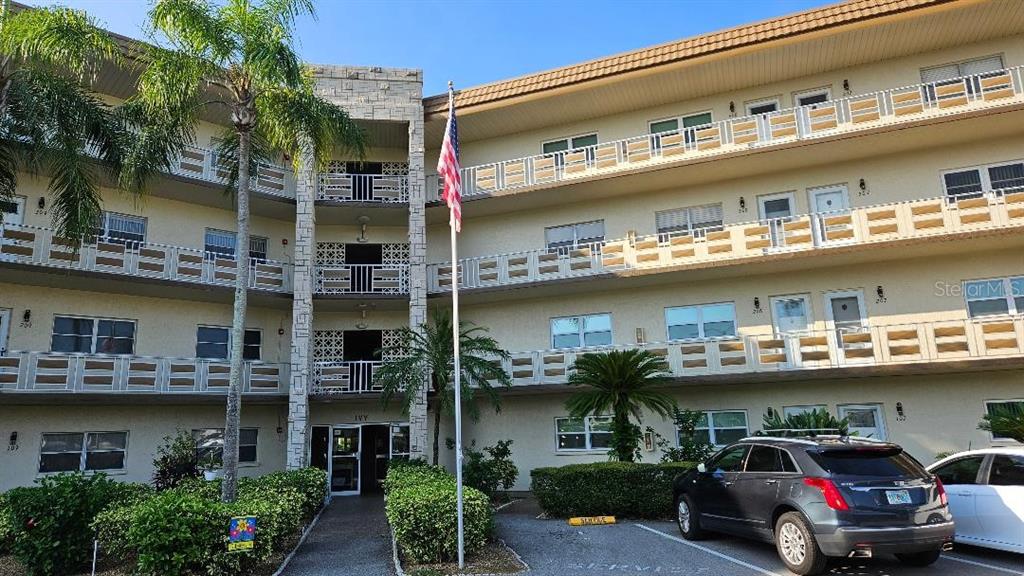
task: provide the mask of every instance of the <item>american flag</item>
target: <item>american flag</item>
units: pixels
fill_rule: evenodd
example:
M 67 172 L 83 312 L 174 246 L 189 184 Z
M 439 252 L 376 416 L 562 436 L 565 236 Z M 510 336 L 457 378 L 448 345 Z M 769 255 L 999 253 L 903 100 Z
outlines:
M 442 198 L 450 209 L 450 225 L 454 227 L 457 233 L 461 231 L 461 179 L 459 159 L 459 148 L 453 89 L 449 88 L 449 113 L 437 168 L 439 176 L 444 181 Z

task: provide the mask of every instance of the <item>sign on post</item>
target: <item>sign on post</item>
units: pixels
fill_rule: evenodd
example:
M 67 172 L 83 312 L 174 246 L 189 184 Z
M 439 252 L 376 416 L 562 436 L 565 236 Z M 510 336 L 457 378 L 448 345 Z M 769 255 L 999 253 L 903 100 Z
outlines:
M 248 551 L 254 549 L 254 542 L 256 527 L 256 516 L 231 517 L 229 524 L 229 532 L 228 551 L 233 552 Z

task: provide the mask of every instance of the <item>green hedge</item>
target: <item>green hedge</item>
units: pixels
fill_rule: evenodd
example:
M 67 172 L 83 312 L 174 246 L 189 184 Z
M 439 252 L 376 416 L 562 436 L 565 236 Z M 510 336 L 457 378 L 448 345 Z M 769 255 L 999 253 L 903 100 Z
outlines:
M 604 515 L 641 518 L 659 518 L 671 516 L 672 510 L 672 488 L 675 478 L 695 465 L 688 463 L 668 463 L 658 464 L 615 462 L 602 462 L 589 464 L 576 464 L 559 467 L 537 468 L 531 471 L 531 489 L 543 510 L 550 516 L 561 517 Z
M 390 466 L 385 483 L 386 498 L 385 511 L 401 551 L 408 560 L 419 563 L 432 563 L 453 561 L 457 556 L 456 484 L 454 477 L 439 467 L 406 464 Z M 464 544 L 467 555 L 482 550 L 493 532 L 493 510 L 486 495 L 476 489 L 465 487 L 464 492 Z
M 7 554 L 11 549 L 13 542 L 13 529 L 7 497 L 6 493 L 0 493 L 0 555 Z

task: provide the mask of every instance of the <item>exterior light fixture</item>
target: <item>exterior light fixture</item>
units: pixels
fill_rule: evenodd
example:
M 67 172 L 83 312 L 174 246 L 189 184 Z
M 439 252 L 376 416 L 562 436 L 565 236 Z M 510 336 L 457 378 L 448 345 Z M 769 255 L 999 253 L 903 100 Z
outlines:
M 759 297 L 755 296 L 753 300 L 753 312 L 756 314 L 762 313 L 763 311 L 761 307 L 761 303 Z
M 739 199 L 739 208 L 740 212 L 746 212 L 747 210 L 745 198 L 742 195 Z
M 32 312 L 31 309 L 26 309 L 23 313 L 22 319 L 23 325 L 27 325 L 31 323 L 32 316 Z
M 17 450 L 18 446 L 18 431 L 12 431 L 9 437 L 9 441 L 8 450 L 13 451 Z
M 44 211 L 46 208 L 46 201 L 45 197 L 41 196 L 40 196 L 38 200 L 37 205 L 39 211 Z
M 885 293 L 883 286 L 879 285 L 876 288 L 876 294 L 877 296 L 876 303 L 881 303 L 886 302 L 886 298 Z
M 736 109 L 734 101 L 730 101 L 729 106 L 730 115 L 735 115 Z
M 901 421 L 905 421 L 906 417 L 904 409 L 902 402 L 897 402 L 896 405 L 897 416 L 897 420 Z
M 843 82 L 843 89 L 846 94 L 850 94 L 851 92 L 850 84 L 848 79 L 844 79 Z
M 860 191 L 860 195 L 867 195 L 867 186 L 866 181 L 864 178 L 860 178 L 858 183 L 859 185 Z
M 367 230 L 367 226 L 370 220 L 368 216 L 363 215 L 358 217 L 357 220 L 360 226 L 360 235 L 356 238 L 357 242 L 362 243 L 368 242 L 366 235 Z

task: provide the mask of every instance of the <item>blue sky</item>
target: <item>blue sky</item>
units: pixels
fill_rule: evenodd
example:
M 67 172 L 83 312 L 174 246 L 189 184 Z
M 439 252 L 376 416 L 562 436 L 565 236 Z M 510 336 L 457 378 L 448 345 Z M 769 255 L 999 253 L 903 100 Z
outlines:
M 443 92 L 449 78 L 460 88 L 521 75 L 760 20 L 830 3 L 826 0 L 579 0 L 405 1 L 389 0 L 367 1 L 318 0 L 318 20 L 306 18 L 299 22 L 300 54 L 308 62 L 419 68 L 424 69 L 425 95 Z M 150 2 L 141 0 L 64 0 L 58 3 L 86 10 L 116 33 L 139 38 Z M 54 5 L 52 0 L 28 0 L 31 5 Z

